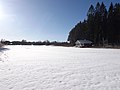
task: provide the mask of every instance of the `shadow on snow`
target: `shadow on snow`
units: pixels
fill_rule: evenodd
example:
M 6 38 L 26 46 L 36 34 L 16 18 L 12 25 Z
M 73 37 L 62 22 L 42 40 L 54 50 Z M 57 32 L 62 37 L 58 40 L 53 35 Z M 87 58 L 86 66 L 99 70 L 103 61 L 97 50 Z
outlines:
M 0 52 L 6 51 L 7 50 L 11 50 L 7 48 L 0 48 Z

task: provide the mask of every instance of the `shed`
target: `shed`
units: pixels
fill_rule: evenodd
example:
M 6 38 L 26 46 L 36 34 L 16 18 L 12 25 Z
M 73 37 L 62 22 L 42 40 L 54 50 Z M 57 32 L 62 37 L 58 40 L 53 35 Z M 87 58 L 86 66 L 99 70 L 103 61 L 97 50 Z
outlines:
M 77 40 L 75 43 L 76 47 L 88 47 L 92 46 L 93 42 L 92 44 L 92 41 L 86 40 L 87 39 L 83 40 Z

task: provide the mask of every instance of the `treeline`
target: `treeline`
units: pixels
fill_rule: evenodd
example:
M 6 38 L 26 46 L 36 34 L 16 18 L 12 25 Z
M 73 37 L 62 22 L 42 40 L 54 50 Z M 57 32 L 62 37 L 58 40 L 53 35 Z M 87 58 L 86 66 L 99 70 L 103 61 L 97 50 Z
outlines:
M 117 3 L 113 5 L 113 3 L 111 3 L 109 8 L 107 11 L 106 7 L 103 2 L 101 4 L 98 2 L 95 7 L 92 4 L 90 7 L 87 13 L 87 19 L 82 22 L 81 21 L 69 32 L 68 41 L 70 41 L 71 45 L 74 45 L 76 41 L 76 40 L 87 39 L 92 41 L 96 46 L 101 45 L 109 44 L 112 45 L 120 45 L 120 3 Z
M 36 41 L 31 42 L 26 40 L 18 41 L 11 41 L 5 40 L 1 40 L 1 43 L 5 45 L 48 45 L 61 46 L 69 46 L 69 43 L 67 42 L 59 42 L 55 41 L 51 42 L 47 40 L 42 42 L 43 41 L 38 41 L 34 42 Z

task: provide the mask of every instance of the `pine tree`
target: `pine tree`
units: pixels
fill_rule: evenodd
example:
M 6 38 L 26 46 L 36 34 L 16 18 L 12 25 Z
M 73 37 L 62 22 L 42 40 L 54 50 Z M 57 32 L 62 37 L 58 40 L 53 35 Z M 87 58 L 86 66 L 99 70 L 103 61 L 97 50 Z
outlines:
M 89 17 L 90 16 L 94 16 L 95 12 L 94 6 L 92 5 L 91 5 L 88 11 L 87 16 Z
M 94 26 L 94 20 L 95 14 L 95 10 L 93 5 L 91 5 L 88 11 L 87 16 L 88 30 L 88 34 L 89 40 L 93 41 L 94 42 L 95 42 L 94 37 L 94 29 L 95 31 Z
M 113 24 L 114 12 L 114 8 L 113 3 L 111 3 L 109 8 L 108 13 L 107 26 L 107 31 L 108 41 L 109 43 L 113 43 L 114 37 L 113 39 L 114 35 L 113 32 L 114 28 Z
M 94 19 L 95 25 L 94 38 L 95 42 L 93 43 L 98 44 L 99 44 L 100 38 L 100 31 L 101 27 L 100 26 L 101 22 L 100 9 L 100 5 L 99 1 L 96 5 L 95 10 L 95 21 Z
M 74 45 L 77 40 L 78 40 L 80 35 L 79 36 L 80 32 L 81 28 L 80 30 L 81 24 L 81 22 L 79 22 L 70 32 L 68 37 L 68 41 L 70 41 L 71 45 Z
M 100 7 L 100 16 L 101 20 L 100 27 L 100 40 L 103 45 L 104 45 L 104 41 L 107 40 L 107 10 L 103 2 L 102 3 Z
M 114 16 L 113 20 L 114 30 L 114 43 L 116 44 L 120 43 L 120 4 L 118 3 L 116 3 L 114 7 Z

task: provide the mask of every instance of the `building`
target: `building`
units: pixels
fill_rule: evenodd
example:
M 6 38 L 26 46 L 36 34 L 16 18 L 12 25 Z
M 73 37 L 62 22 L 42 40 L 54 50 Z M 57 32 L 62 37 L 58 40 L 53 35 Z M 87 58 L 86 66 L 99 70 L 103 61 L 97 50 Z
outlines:
M 91 41 L 87 40 L 77 40 L 75 43 L 76 47 L 89 47 L 93 45 L 93 43 Z

